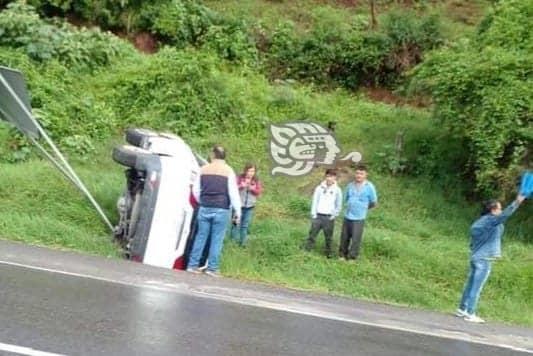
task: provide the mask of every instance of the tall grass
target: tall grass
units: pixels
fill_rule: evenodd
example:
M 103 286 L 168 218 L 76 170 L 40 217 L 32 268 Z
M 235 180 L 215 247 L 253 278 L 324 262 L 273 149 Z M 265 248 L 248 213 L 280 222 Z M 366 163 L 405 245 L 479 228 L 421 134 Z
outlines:
M 109 230 L 101 221 L 99 216 L 89 203 L 73 185 L 69 184 L 61 174 L 48 162 L 34 159 L 28 162 L 16 164 L 0 164 L 1 173 L 0 178 L 0 237 L 32 244 L 64 249 L 76 250 L 109 257 L 119 257 L 118 247 L 114 244 Z M 115 203 L 124 185 L 120 168 L 103 158 L 103 163 L 96 161 L 74 164 L 75 169 L 104 210 L 116 221 Z

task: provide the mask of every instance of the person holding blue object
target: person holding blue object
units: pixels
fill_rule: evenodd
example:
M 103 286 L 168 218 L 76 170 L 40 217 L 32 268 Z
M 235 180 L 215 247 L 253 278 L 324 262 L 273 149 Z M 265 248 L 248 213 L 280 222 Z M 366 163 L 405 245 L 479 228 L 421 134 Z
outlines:
M 496 200 L 490 200 L 484 203 L 481 215 L 471 226 L 470 231 L 470 268 L 467 280 L 465 285 L 460 303 L 455 315 L 459 317 L 463 317 L 465 321 L 483 324 L 484 320 L 477 316 L 475 312 L 482 289 L 488 278 L 491 271 L 491 266 L 492 260 L 501 257 L 501 241 L 504 230 L 504 224 L 507 220 L 518 208 L 525 199 L 525 195 L 519 194 L 513 202 L 502 211 L 502 207 L 500 202 Z
M 363 232 L 365 220 L 367 216 L 368 210 L 377 206 L 377 195 L 375 187 L 371 182 L 367 180 L 367 167 L 361 164 L 356 167 L 355 176 L 355 181 L 348 184 L 345 195 L 344 201 L 346 205 L 345 215 L 342 228 L 340 247 L 339 251 L 340 259 L 354 260 L 358 258 Z

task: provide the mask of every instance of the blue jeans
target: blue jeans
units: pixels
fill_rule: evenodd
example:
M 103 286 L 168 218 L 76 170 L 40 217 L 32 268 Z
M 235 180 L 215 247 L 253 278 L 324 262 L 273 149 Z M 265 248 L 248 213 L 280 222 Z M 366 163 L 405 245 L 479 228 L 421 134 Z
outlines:
M 217 271 L 219 267 L 219 260 L 223 245 L 223 241 L 230 213 L 229 209 L 214 208 L 200 207 L 198 212 L 197 231 L 187 268 L 195 268 L 199 267 L 199 263 L 208 237 L 212 238 L 210 241 L 207 271 Z
M 231 238 L 242 246 L 244 246 L 246 242 L 249 230 L 249 226 L 253 215 L 253 211 L 254 207 L 243 207 L 241 210 L 240 225 L 232 225 L 231 234 Z
M 460 304 L 459 306 L 461 310 L 466 310 L 470 314 L 474 314 L 476 310 L 477 305 L 482 289 L 488 278 L 491 270 L 491 261 L 487 259 L 470 260 L 470 271 L 464 289 Z

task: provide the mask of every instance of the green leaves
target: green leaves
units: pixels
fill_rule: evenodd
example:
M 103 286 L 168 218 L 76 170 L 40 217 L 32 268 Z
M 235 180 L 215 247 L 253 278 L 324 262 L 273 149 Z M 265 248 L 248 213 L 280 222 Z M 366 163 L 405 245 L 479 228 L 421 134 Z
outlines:
M 356 23 L 351 26 L 333 21 L 326 15 L 324 20 L 318 19 L 313 30 L 304 35 L 297 35 L 292 23 L 281 23 L 273 32 L 270 39 L 270 47 L 265 54 L 272 76 L 279 77 L 311 80 L 319 84 L 326 84 L 332 81 L 349 88 L 356 88 L 365 83 L 380 84 L 394 82 L 405 71 L 421 61 L 423 51 L 440 45 L 442 40 L 438 18 L 434 16 L 422 17 L 411 11 L 391 12 L 384 18 L 383 26 L 376 31 L 371 31 Z
M 66 23 L 52 23 L 39 18 L 34 8 L 19 2 L 13 2 L 8 5 L 6 10 L 1 12 L 0 21 L 0 44 L 15 48 L 23 48 L 31 58 L 40 61 L 48 61 L 52 59 L 56 59 L 70 66 L 80 69 L 87 69 L 92 70 L 99 66 L 107 65 L 116 58 L 130 55 L 133 51 L 131 46 L 112 35 L 95 29 L 77 28 Z
M 454 47 L 437 51 L 431 54 L 426 62 L 414 71 L 410 90 L 421 93 L 429 89 L 436 105 L 435 115 L 452 131 L 460 135 L 464 141 L 467 149 L 468 160 L 463 172 L 476 181 L 476 191 L 482 195 L 490 195 L 500 190 L 502 185 L 511 187 L 517 171 L 525 164 L 523 158 L 527 148 L 532 146 L 533 142 L 524 132 L 529 132 L 532 126 L 533 88 L 531 77 L 533 65 L 533 57 L 529 51 L 531 39 L 529 24 L 533 14 L 527 2 L 511 1 L 499 4 L 493 14 L 483 21 L 476 37 L 470 42 L 461 43 Z M 524 16 L 529 18 L 526 22 Z
M 182 49 L 188 46 L 205 47 L 213 50 L 222 58 L 233 62 L 255 63 L 257 59 L 257 50 L 248 30 L 247 24 L 243 21 L 224 18 L 198 2 L 187 0 L 171 0 L 166 3 L 144 7 L 143 23 L 152 33 L 165 43 Z

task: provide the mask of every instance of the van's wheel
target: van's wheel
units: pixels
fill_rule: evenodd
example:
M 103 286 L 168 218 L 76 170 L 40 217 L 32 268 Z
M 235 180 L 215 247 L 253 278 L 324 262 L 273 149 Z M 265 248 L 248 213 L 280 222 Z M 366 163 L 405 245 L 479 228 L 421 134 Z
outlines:
M 125 131 L 125 136 L 126 142 L 127 142 L 137 147 L 141 147 L 142 148 L 144 143 L 145 143 L 147 138 L 159 135 L 155 132 L 147 129 L 135 128 L 130 128 Z
M 150 152 L 141 148 L 136 147 L 129 145 L 121 145 L 113 149 L 112 157 L 114 161 L 125 166 L 135 168 L 136 166 L 137 159 L 143 157 L 151 156 L 154 155 Z

